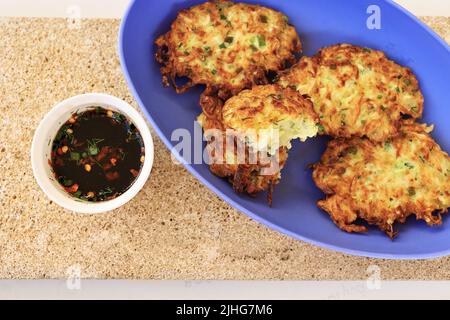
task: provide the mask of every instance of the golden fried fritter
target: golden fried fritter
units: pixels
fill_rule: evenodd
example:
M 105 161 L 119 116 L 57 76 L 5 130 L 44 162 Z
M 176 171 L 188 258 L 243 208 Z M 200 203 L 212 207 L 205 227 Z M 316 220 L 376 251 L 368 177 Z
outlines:
M 297 89 L 301 94 L 308 95 L 314 103 L 314 109 L 320 118 L 323 133 L 336 137 L 367 137 L 373 141 L 384 141 L 397 133 L 402 115 L 408 115 L 415 119 L 421 117 L 423 109 L 423 97 L 420 91 L 418 81 L 410 69 L 403 67 L 388 59 L 383 52 L 346 44 L 341 44 L 322 49 L 312 58 L 304 57 L 292 68 L 281 73 L 279 81 L 281 85 Z
M 225 99 L 246 88 L 250 88 L 255 84 L 264 84 L 268 82 L 268 74 L 284 69 L 290 64 L 295 63 L 295 54 L 301 52 L 301 43 L 294 27 L 289 25 L 287 17 L 281 13 L 265 7 L 228 1 L 210 1 L 181 11 L 173 23 L 169 32 L 163 35 L 156 40 L 157 49 L 156 58 L 162 66 L 163 83 L 167 86 L 171 82 L 180 94 L 196 84 L 203 84 L 207 87 L 205 91 L 206 95 L 215 95 Z M 190 78 L 188 84 L 180 88 L 176 87 L 175 80 L 178 76 Z
M 312 108 L 312 103 L 293 90 L 288 88 L 284 89 L 277 85 L 255 86 L 252 90 L 244 90 L 240 94 L 229 99 L 223 107 L 222 116 L 225 127 L 247 135 L 247 143 L 254 150 L 271 152 L 277 150 L 279 146 L 291 148 L 291 140 L 298 139 L 304 141 L 310 137 L 314 137 L 318 131 L 318 119 Z M 273 135 L 268 134 L 273 131 L 278 133 Z M 247 134 L 254 131 L 255 135 Z
M 281 172 L 287 159 L 288 153 L 287 148 L 280 148 L 277 153 L 268 160 L 261 161 L 261 154 L 256 155 L 258 160 L 254 163 L 242 162 L 237 162 L 237 156 L 236 151 L 230 151 L 224 147 L 220 149 L 225 144 L 215 144 L 211 141 L 208 146 L 211 157 L 215 157 L 217 152 L 224 154 L 224 159 L 223 163 L 210 163 L 210 169 L 212 173 L 219 177 L 226 178 L 232 185 L 234 190 L 239 193 L 246 193 L 252 195 L 262 191 L 268 191 L 267 198 L 270 207 L 272 204 L 272 194 L 274 186 L 279 183 L 281 176 Z M 249 149 L 245 148 L 246 160 L 249 159 Z M 272 174 L 263 174 L 262 170 L 267 169 Z
M 450 158 L 428 134 L 433 129 L 422 124 L 415 123 L 411 118 L 404 121 L 399 130 L 399 135 L 383 143 L 375 143 L 365 138 L 337 139 L 330 142 L 319 163 L 314 165 L 313 178 L 319 188 L 327 194 L 326 199 L 318 201 L 319 207 L 328 212 L 337 226 L 348 232 L 367 232 L 367 227 L 354 223 L 359 218 L 377 226 L 392 238 L 395 237 L 394 222 L 404 223 L 408 216 L 414 214 L 417 219 L 425 220 L 428 225 L 441 224 L 441 213 L 446 213 L 450 204 Z
M 280 172 L 286 161 L 288 151 L 291 147 L 291 140 L 298 138 L 303 141 L 316 135 L 318 131 L 317 125 L 318 119 L 312 108 L 312 103 L 293 90 L 275 85 L 254 86 L 251 90 L 245 90 L 226 101 L 225 105 L 212 104 L 210 108 L 205 109 L 198 119 L 204 130 L 216 129 L 223 133 L 224 137 L 221 141 L 209 139 L 208 145 L 210 153 L 210 157 L 223 156 L 223 162 L 210 164 L 211 171 L 218 176 L 228 178 L 236 191 L 251 194 L 265 190 L 269 190 L 269 203 L 271 203 L 271 193 L 273 186 L 279 182 Z M 238 147 L 226 148 L 226 141 L 233 138 L 231 145 L 236 146 L 239 142 L 244 148 L 244 158 L 239 158 Z M 257 161 L 249 162 L 252 155 Z

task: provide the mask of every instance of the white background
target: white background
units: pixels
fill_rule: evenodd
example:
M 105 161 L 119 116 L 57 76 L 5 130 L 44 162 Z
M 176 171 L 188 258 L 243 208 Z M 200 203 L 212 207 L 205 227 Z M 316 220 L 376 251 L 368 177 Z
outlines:
M 364 281 L 172 281 L 168 280 L 154 281 L 106 280 L 84 280 L 72 279 L 68 280 L 8 280 L 0 281 L 0 299 L 143 299 L 169 299 L 178 300 L 207 299 L 260 300 L 299 299 L 332 299 L 336 300 L 355 299 L 359 300 L 372 299 L 413 299 L 449 299 L 450 281 L 387 281 L 371 279 Z M 180 301 L 181 306 L 184 301 Z
M 130 0 L 0 0 L 0 16 L 21 16 L 44 17 L 65 17 L 69 15 L 68 9 L 73 6 L 78 6 L 81 10 L 82 17 L 91 18 L 99 17 L 100 18 L 121 18 L 126 9 Z M 450 0 L 394 0 L 398 3 L 406 8 L 414 14 L 418 16 L 450 16 Z M 184 0 L 178 0 L 181 2 Z

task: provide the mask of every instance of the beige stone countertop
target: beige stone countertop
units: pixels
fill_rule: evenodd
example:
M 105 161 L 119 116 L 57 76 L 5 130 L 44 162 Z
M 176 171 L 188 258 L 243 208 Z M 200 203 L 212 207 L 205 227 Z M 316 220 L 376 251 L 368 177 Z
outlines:
M 76 27 L 63 19 L 0 18 L 0 259 L 0 278 L 64 278 L 75 269 L 79 269 L 83 278 L 176 279 L 325 279 L 329 280 L 352 279 L 365 279 L 369 265 L 380 266 L 382 279 L 450 279 L 450 257 L 431 260 L 411 261 L 393 261 L 351 256 L 327 250 L 292 239 L 259 224 L 232 208 L 201 184 L 181 166 L 172 163 L 169 152 L 155 134 L 155 159 L 152 173 L 143 190 L 128 204 L 110 213 L 98 215 L 79 215 L 65 210 L 50 202 L 34 181 L 30 161 L 30 147 L 34 131 L 42 117 L 58 102 L 71 96 L 88 92 L 105 92 L 119 97 L 138 107 L 128 89 L 121 71 L 116 51 L 119 20 L 83 20 Z M 450 40 L 450 18 L 423 18 L 435 30 L 446 40 Z

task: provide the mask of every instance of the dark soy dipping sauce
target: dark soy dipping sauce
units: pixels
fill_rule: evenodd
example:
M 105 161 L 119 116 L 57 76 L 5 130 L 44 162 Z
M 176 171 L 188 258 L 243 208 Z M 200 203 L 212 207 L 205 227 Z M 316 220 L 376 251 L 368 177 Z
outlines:
M 142 138 L 138 130 L 133 123 L 120 113 L 100 107 L 93 108 L 73 115 L 59 130 L 53 142 L 50 164 L 53 170 L 55 177 L 65 190 L 73 196 L 83 200 L 96 202 L 113 199 L 125 192 L 135 181 L 141 169 L 144 159 L 145 152 Z

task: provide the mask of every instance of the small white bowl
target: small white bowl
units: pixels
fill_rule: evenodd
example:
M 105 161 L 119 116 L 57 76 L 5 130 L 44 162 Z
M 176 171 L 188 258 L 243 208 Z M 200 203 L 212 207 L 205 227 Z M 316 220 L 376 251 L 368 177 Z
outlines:
M 153 145 L 153 140 L 149 129 L 145 121 L 139 113 L 130 105 L 122 100 L 110 95 L 98 93 L 90 93 L 72 97 L 59 103 L 43 118 L 34 134 L 31 151 L 31 159 L 34 176 L 42 190 L 52 201 L 69 210 L 81 213 L 87 213 L 91 214 L 105 212 L 118 208 L 130 200 L 141 190 L 149 176 L 152 168 L 154 154 Z M 129 118 L 135 125 L 139 131 L 143 139 L 145 150 L 145 158 L 144 163 L 137 178 L 127 191 L 116 198 L 110 200 L 98 202 L 89 202 L 78 199 L 68 194 L 56 180 L 49 164 L 51 157 L 51 149 L 54 137 L 62 125 L 70 118 L 73 113 L 87 109 L 94 106 L 98 106 L 118 112 Z

